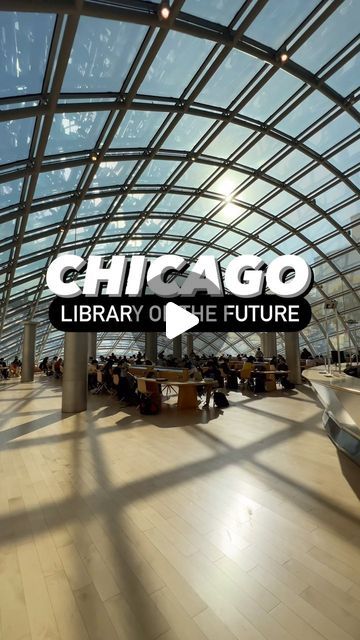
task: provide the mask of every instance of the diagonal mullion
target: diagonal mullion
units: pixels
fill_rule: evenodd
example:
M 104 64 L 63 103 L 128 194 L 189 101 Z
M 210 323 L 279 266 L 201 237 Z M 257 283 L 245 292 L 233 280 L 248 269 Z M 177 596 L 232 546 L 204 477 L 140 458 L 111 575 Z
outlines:
M 51 64 L 56 64 L 49 101 L 47 114 L 43 118 L 34 160 L 34 166 L 30 181 L 22 215 L 21 224 L 18 235 L 18 238 L 13 257 L 10 275 L 8 281 L 3 308 L 3 313 L 0 326 L 0 333 L 4 324 L 6 311 L 14 278 L 16 267 L 25 233 L 28 218 L 31 207 L 32 200 L 34 195 L 41 166 L 52 123 L 58 97 L 60 94 L 61 88 L 78 23 L 82 6 L 82 0 L 77 0 L 76 5 L 77 13 L 68 17 L 56 63 L 54 57 Z
M 167 23 L 167 29 L 160 30 L 147 53 L 146 57 L 136 75 L 125 98 L 123 100 L 127 108 L 130 108 L 132 101 L 136 95 L 138 89 L 157 54 L 182 5 L 185 0 L 174 0 L 172 7 L 171 16 Z M 70 217 L 67 221 L 67 228 L 71 228 L 70 227 L 77 214 L 78 209 L 89 188 L 99 166 L 104 159 L 104 157 L 124 117 L 126 110 L 118 112 L 114 121 L 97 155 L 97 159 L 93 164 L 87 176 L 71 213 Z M 38 292 L 37 299 L 31 310 L 32 317 L 36 310 L 36 304 L 45 285 L 44 280 Z M 58 250 L 61 250 L 61 243 L 58 243 Z M 129 82 L 129 78 L 127 78 L 126 82 Z

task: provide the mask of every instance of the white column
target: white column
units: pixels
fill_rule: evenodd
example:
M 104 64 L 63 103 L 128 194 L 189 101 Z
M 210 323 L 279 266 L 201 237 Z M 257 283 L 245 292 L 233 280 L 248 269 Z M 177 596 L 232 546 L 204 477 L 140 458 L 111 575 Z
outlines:
M 187 355 L 189 356 L 192 351 L 193 353 L 193 344 L 194 338 L 193 334 L 189 334 L 191 333 L 187 334 Z
M 97 333 L 95 332 L 89 332 L 88 335 L 88 358 L 92 357 L 92 358 L 96 359 L 97 349 Z
M 82 333 L 66 332 L 64 344 L 64 367 L 62 391 L 62 411 L 65 413 L 77 413 L 86 410 L 87 406 L 88 380 L 88 333 L 84 332 Z
M 182 336 L 180 333 L 180 335 L 174 338 L 173 341 L 173 354 L 175 358 L 180 359 L 181 359 L 182 355 Z
M 301 384 L 300 352 L 299 343 L 299 336 L 298 332 L 285 332 L 284 336 L 285 338 L 285 347 L 286 361 L 288 365 L 289 369 L 289 380 L 295 384 Z
M 33 321 L 25 321 L 24 325 L 23 346 L 22 357 L 21 382 L 32 382 L 34 379 L 35 355 L 36 327 L 37 323 Z
M 152 361 L 155 364 L 157 360 L 157 332 L 145 332 L 145 358 Z

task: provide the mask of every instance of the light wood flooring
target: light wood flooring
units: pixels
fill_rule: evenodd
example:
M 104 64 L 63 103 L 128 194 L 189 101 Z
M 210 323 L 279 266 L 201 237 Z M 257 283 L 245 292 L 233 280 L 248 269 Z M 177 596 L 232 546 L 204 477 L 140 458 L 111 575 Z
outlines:
M 0 382 L 0 635 L 3 640 L 176 640 L 348 640 L 360 638 L 360 552 L 359 468 L 338 454 L 321 427 L 321 410 L 307 387 L 292 393 L 279 392 L 256 398 L 230 393 L 231 406 L 220 413 L 216 410 L 180 413 L 172 405 L 156 417 L 141 417 L 136 409 L 119 409 L 117 402 L 107 396 L 90 398 L 87 413 L 61 417 L 61 384 L 39 376 L 33 384 L 22 384 L 18 381 Z

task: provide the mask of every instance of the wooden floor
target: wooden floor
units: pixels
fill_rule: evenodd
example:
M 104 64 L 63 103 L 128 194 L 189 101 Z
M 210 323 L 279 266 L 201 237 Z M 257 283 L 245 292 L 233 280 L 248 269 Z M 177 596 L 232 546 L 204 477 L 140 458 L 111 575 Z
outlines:
M 264 640 L 347 640 L 360 638 L 359 468 L 338 454 L 321 427 L 321 411 L 309 389 L 254 398 L 231 392 L 229 409 L 179 413 L 171 406 L 158 417 L 141 417 L 136 409 L 122 410 L 110 397 L 91 397 L 87 413 L 61 418 L 61 386 L 46 378 L 27 385 L 14 381 L 0 383 L 1 450 L 0 455 L 0 625 L 2 640 L 116 640 L 175 640 Z

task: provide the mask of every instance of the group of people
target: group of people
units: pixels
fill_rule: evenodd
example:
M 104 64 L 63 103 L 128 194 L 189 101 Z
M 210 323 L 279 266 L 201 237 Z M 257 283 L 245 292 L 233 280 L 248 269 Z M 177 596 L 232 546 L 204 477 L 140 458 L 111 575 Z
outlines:
M 130 367 L 133 363 L 133 358 L 128 360 L 126 356 L 122 357 L 117 357 L 113 352 L 107 359 L 100 355 L 99 362 L 96 358 L 90 357 L 88 367 L 88 387 L 90 391 L 97 391 L 99 383 L 98 380 L 98 371 L 101 371 L 102 384 L 109 390 L 114 390 L 120 402 L 122 402 L 127 405 L 132 405 L 137 404 L 136 387 L 137 387 L 136 378 L 129 371 Z M 136 360 L 141 363 L 140 357 L 134 359 L 134 365 Z
M 16 356 L 9 365 L 8 365 L 3 357 L 0 357 L 0 375 L 3 379 L 7 379 L 12 376 L 16 377 L 20 376 L 22 363 L 18 356 Z
M 244 380 L 240 371 L 234 367 L 233 358 L 228 355 L 217 356 L 213 353 L 209 356 L 200 355 L 192 351 L 189 355 L 185 354 L 180 358 L 176 358 L 172 355 L 165 356 L 163 350 L 159 353 L 156 362 L 149 361 L 143 353 L 139 352 L 130 356 L 118 356 L 113 353 L 107 357 L 90 358 L 88 368 L 88 386 L 90 391 L 97 392 L 101 386 L 116 394 L 122 405 L 134 405 L 139 403 L 136 378 L 130 371 L 130 367 L 142 365 L 147 367 L 146 378 L 156 378 L 154 367 L 189 369 L 189 380 L 198 381 L 197 391 L 199 398 L 205 396 L 203 407 L 208 407 L 212 391 L 216 388 L 222 390 L 237 390 L 240 384 L 246 384 L 251 391 L 265 391 L 265 378 L 263 374 L 265 370 L 275 370 L 280 373 L 274 376 L 286 390 L 293 387 L 288 378 L 288 366 L 283 355 L 275 356 L 265 364 L 264 356 L 259 346 L 254 355 L 239 354 L 237 360 L 250 365 L 251 375 Z M 200 383 L 205 379 L 214 381 L 213 387 Z M 98 371 L 101 371 L 101 383 L 99 383 Z M 158 384 L 158 393 L 161 394 L 161 388 Z
M 56 378 L 60 378 L 63 374 L 64 367 L 64 363 L 62 357 L 55 356 L 51 359 L 48 357 L 44 357 L 42 361 L 40 362 L 39 367 L 44 374 L 48 376 L 53 376 Z

